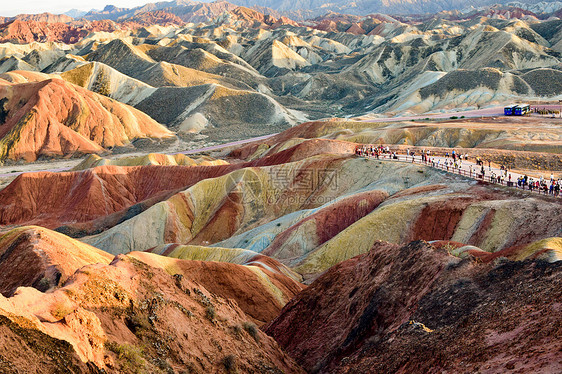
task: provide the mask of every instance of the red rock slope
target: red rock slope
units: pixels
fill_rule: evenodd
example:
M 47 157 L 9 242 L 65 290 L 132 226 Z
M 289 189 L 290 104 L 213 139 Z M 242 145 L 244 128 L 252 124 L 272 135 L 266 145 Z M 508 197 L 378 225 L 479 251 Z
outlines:
M 343 230 L 352 224 L 371 212 L 384 201 L 388 197 L 388 193 L 377 190 L 372 191 L 362 192 L 341 199 L 325 209 L 321 209 L 316 212 L 292 225 L 275 237 L 271 244 L 264 250 L 263 254 L 281 259 L 288 259 L 294 257 L 299 257 L 316 247 L 317 247 L 331 239 Z M 306 226 L 310 226 L 316 229 L 312 232 L 306 230 Z
M 214 294 L 233 301 L 257 323 L 262 324 L 275 318 L 284 305 L 305 287 L 277 269 L 283 267 L 275 260 L 261 255 L 246 266 L 223 262 L 207 261 L 192 261 L 170 258 L 150 253 L 132 252 L 131 256 L 151 266 L 162 268 L 172 275 L 178 274 L 188 277 L 190 281 L 198 283 Z M 20 287 L 33 287 L 44 292 L 63 285 L 79 268 L 92 264 L 108 264 L 114 259 L 113 255 L 54 231 L 36 226 L 15 228 L 0 237 L 0 293 L 9 297 Z
M 21 288 L 10 298 L 0 297 L 0 344 L 2 355 L 0 370 L 6 367 L 11 370 L 1 372 L 48 372 L 49 365 L 56 362 L 59 372 L 62 366 L 70 372 L 89 372 L 93 373 L 168 372 L 218 373 L 225 372 L 303 373 L 297 364 L 279 349 L 275 341 L 256 328 L 249 317 L 232 301 L 215 295 L 201 285 L 191 280 L 191 276 L 173 276 L 162 269 L 150 266 L 132 257 L 119 256 L 109 265 L 89 265 L 78 270 L 63 287 L 52 292 L 43 293 L 33 288 Z
M 160 267 L 175 274 L 180 274 L 186 277 L 192 282 L 202 285 L 213 294 L 236 301 L 239 307 L 249 316 L 261 324 L 270 321 L 277 316 L 284 305 L 304 288 L 305 286 L 278 272 L 274 272 L 263 267 L 249 266 L 243 266 L 231 263 L 211 261 L 192 261 L 176 259 L 143 252 L 132 252 L 127 256 L 131 256 L 155 267 Z
M 0 25 L 0 42 L 22 43 L 21 44 L 37 41 L 55 41 L 69 43 L 75 43 L 88 33 L 86 32 L 82 33 L 75 28 L 67 24 L 58 22 L 54 23 L 41 22 L 34 20 L 21 20 L 17 19 Z
M 0 146 L 0 161 L 5 159 L 33 161 L 40 157 L 68 156 L 76 154 L 100 152 L 106 147 L 122 146 L 137 138 L 147 137 L 162 138 L 174 136 L 171 132 L 143 113 L 131 107 L 59 79 L 48 79 L 40 82 L 17 84 L 6 83 L 0 86 Z
M 297 23 L 285 17 L 281 17 L 277 19 L 270 15 L 265 15 L 255 10 L 251 9 L 241 6 L 231 11 L 230 15 L 232 19 L 238 21 L 238 25 L 243 27 L 264 28 L 269 28 L 267 27 L 275 28 L 283 25 L 287 25 L 298 26 Z
M 118 24 L 110 20 L 88 21 L 81 20 L 65 23 L 68 18 L 62 18 L 61 15 L 54 15 L 46 13 L 41 15 L 31 15 L 6 19 L 4 23 L 0 24 L 0 43 L 12 43 L 23 44 L 35 42 L 61 42 L 69 44 L 76 43 L 86 36 L 91 32 L 102 31 L 111 32 L 123 29 L 136 28 L 142 26 L 138 23 L 132 22 Z M 157 15 L 154 21 L 159 21 Z
M 156 166 L 150 165 L 135 167 L 103 166 L 78 172 L 67 172 L 57 173 L 43 172 L 22 174 L 0 192 L 0 225 L 30 223 L 52 228 L 66 222 L 84 222 L 116 212 L 159 194 L 166 196 L 166 192 L 194 184 L 202 179 L 223 175 L 231 169 L 231 165 L 207 166 Z
M 54 14 L 46 12 L 38 14 L 20 14 L 12 18 L 24 21 L 33 21 L 51 23 L 65 23 L 72 22 L 74 19 L 71 17 L 64 14 Z
M 379 242 L 369 252 L 334 266 L 288 304 L 277 318 L 264 328 L 308 372 L 352 373 L 367 373 L 484 372 L 499 373 L 514 369 L 518 372 L 560 372 L 562 365 L 560 359 L 562 327 L 560 323 L 562 292 L 559 286 L 562 279 L 562 262 L 548 263 L 543 261 L 501 262 L 483 265 L 470 256 L 463 260 L 456 259 L 422 241 L 402 246 Z
M 217 177 L 244 167 L 275 165 L 300 160 L 323 151 L 351 153 L 355 147 L 354 143 L 342 142 L 328 140 L 324 141 L 310 140 L 251 162 L 228 165 L 204 166 L 146 166 L 132 167 L 102 166 L 82 171 L 57 173 L 43 172 L 22 174 L 4 189 L 0 191 L 0 225 L 10 225 L 33 224 L 54 228 L 64 224 L 85 222 L 122 211 L 119 215 L 109 220 L 115 224 L 127 214 L 126 209 L 147 199 L 154 198 L 151 202 L 143 207 L 141 211 L 152 204 L 168 198 L 174 193 L 187 188 L 204 179 Z M 89 227 L 82 226 L 69 231 L 88 231 Z M 105 222 L 96 222 L 93 226 L 106 228 Z
M 109 264 L 115 256 L 56 232 L 40 227 L 32 226 L 30 227 L 21 227 L 10 231 L 0 237 L 0 293 L 6 296 L 10 296 L 15 292 L 17 287 L 30 286 L 44 291 L 64 283 L 75 271 L 83 266 L 96 263 Z

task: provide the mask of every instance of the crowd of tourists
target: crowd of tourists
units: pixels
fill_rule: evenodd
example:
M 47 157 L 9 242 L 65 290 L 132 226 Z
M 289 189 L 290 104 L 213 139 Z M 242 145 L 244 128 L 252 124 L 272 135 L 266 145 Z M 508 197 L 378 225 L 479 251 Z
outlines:
M 388 146 L 385 147 L 381 145 L 380 146 L 370 145 L 365 145 L 361 146 L 358 146 L 355 151 L 356 155 L 366 157 L 376 157 L 377 159 L 383 156 L 388 156 L 388 158 L 398 159 L 396 152 L 391 152 Z
M 543 193 L 546 195 L 552 195 L 556 197 L 560 196 L 560 191 L 562 188 L 562 179 L 555 179 L 552 173 L 549 180 L 542 177 L 541 175 L 539 179 L 535 179 L 526 175 L 518 177 L 517 182 L 517 187 L 519 188 L 537 191 L 539 194 Z
M 539 114 L 545 116 L 545 115 L 552 116 L 556 116 L 560 115 L 560 111 L 556 110 L 552 110 L 545 107 L 541 108 L 535 107 L 533 109 L 534 113 Z
M 475 165 L 469 163 L 467 171 L 463 170 L 463 160 L 468 162 L 469 154 L 461 154 L 454 150 L 450 152 L 445 152 L 443 160 L 429 150 L 421 149 L 418 160 L 425 164 L 448 171 L 456 173 L 466 173 L 467 176 L 478 179 L 489 179 L 490 182 L 538 192 L 558 197 L 562 189 L 562 179 L 556 179 L 552 174 L 548 180 L 542 177 L 535 179 L 526 175 L 517 177 L 517 180 L 512 180 L 512 175 L 507 166 L 501 165 L 499 172 L 492 170 L 491 161 L 487 161 L 487 169 L 485 166 L 484 161 L 478 157 L 475 158 Z M 396 150 L 391 150 L 390 146 L 376 145 L 362 145 L 357 147 L 355 151 L 356 155 L 364 157 L 387 158 L 396 160 L 399 158 Z M 406 149 L 406 161 L 415 162 L 416 150 Z

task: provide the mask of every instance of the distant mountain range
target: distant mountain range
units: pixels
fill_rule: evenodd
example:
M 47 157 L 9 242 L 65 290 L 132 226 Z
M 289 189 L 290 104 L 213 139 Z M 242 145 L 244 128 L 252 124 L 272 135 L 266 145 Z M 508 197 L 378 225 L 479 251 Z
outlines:
M 205 2 L 201 2 L 186 0 L 173 0 L 175 1 L 152 3 L 148 3 L 142 6 L 131 8 L 122 8 L 111 5 L 107 5 L 103 10 L 92 10 L 86 13 L 80 15 L 80 17 L 90 21 L 97 20 L 111 20 L 116 21 L 134 17 L 139 14 L 144 13 L 158 11 L 165 11 L 173 14 L 179 17 L 186 22 L 198 22 L 205 21 L 225 11 L 229 11 L 235 9 L 236 5 L 225 1 Z
M 89 12 L 85 11 L 84 11 L 76 9 L 72 9 L 68 11 L 63 14 L 71 17 L 75 19 L 78 19 L 85 15 L 85 14 Z
M 205 22 L 225 12 L 230 12 L 238 6 L 244 6 L 276 18 L 283 16 L 299 22 L 323 16 L 329 13 L 337 13 L 363 16 L 371 14 L 412 15 L 425 15 L 443 12 L 460 12 L 464 14 L 481 11 L 491 6 L 507 6 L 531 12 L 536 15 L 549 16 L 562 9 L 562 2 L 557 0 L 553 1 L 543 1 L 523 0 L 519 1 L 497 0 L 369 0 L 351 2 L 340 0 L 335 0 L 329 3 L 319 0 L 241 0 L 204 2 L 187 0 L 174 0 L 170 1 L 151 3 L 132 8 L 122 8 L 112 5 L 107 5 L 101 10 L 82 11 L 77 9 L 73 9 L 59 16 L 91 21 L 102 20 L 123 21 L 148 12 L 163 11 L 174 15 L 185 22 Z M 0 22 L 4 23 L 12 19 L 30 19 L 30 15 L 20 15 L 15 17 L 0 17 Z M 68 20 L 58 20 L 58 22 L 68 22 Z
M 365 15 L 373 13 L 380 13 L 400 15 L 437 13 L 443 11 L 460 10 L 469 11 L 476 8 L 497 4 L 502 5 L 509 5 L 531 11 L 538 14 L 546 13 L 552 13 L 562 8 L 562 1 L 543 1 L 523 0 L 519 1 L 497 0 L 365 0 L 351 2 L 344 0 L 336 0 L 329 2 L 321 0 L 232 0 L 229 5 L 226 1 L 202 2 L 187 0 L 176 0 L 164 2 L 150 3 L 134 8 L 120 8 L 109 4 L 102 10 L 93 10 L 87 13 L 74 10 L 64 13 L 74 18 L 83 18 L 90 20 L 129 18 L 139 13 L 157 10 L 163 10 L 181 16 L 199 10 L 202 15 L 219 10 L 233 10 L 232 4 L 249 7 L 266 14 L 270 14 L 276 17 L 283 15 L 298 21 L 314 18 L 330 12 L 342 13 L 356 15 Z
M 515 2 L 503 0 L 361 0 L 352 2 L 345 0 L 335 0 L 328 2 L 320 0 L 232 0 L 234 4 L 251 7 L 257 5 L 270 8 L 296 20 L 302 20 L 322 15 L 329 11 L 357 15 L 365 15 L 373 13 L 397 14 L 418 14 L 437 13 L 442 11 L 461 10 L 498 4 L 505 5 L 509 4 L 531 10 L 536 13 L 550 13 L 562 8 L 562 3 L 558 1 L 542 1 L 524 0 Z

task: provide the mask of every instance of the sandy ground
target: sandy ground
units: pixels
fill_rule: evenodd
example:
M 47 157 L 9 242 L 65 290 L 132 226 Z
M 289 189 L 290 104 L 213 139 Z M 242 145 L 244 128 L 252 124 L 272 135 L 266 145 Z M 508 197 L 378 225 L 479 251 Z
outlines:
M 504 106 L 495 106 L 487 108 L 459 111 L 452 111 L 436 113 L 428 113 L 412 116 L 399 116 L 388 118 L 377 118 L 376 115 L 371 116 L 367 115 L 353 118 L 352 119 L 370 122 L 381 122 L 422 119 L 428 118 L 433 119 L 448 119 L 453 116 L 462 117 L 460 116 L 469 117 L 483 117 L 504 116 Z M 532 105 L 531 108 L 543 108 L 555 111 L 559 111 L 562 107 L 557 104 L 547 104 L 543 105 Z M 542 117 L 553 117 L 551 116 L 541 116 L 532 114 L 533 116 Z M 510 116 L 507 118 L 521 118 L 523 117 Z
M 477 117 L 486 116 L 486 117 L 503 115 L 503 107 L 493 107 L 489 108 L 481 109 L 477 110 L 457 111 L 448 112 L 444 113 L 433 113 L 435 114 L 428 113 L 412 116 L 399 116 L 388 118 L 379 118 L 367 116 L 363 116 L 354 118 L 355 119 L 364 121 L 369 122 L 380 122 L 422 119 L 428 118 L 433 119 L 447 119 L 453 116 Z

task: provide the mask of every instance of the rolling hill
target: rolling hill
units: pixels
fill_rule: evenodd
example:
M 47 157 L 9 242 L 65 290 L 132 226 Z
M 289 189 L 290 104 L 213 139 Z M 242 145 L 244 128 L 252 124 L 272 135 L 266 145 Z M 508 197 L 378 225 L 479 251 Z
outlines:
M 172 133 L 143 113 L 133 108 L 59 79 L 54 78 L 36 82 L 15 84 L 5 81 L 0 87 L 0 93 L 2 108 L 0 121 L 2 125 L 0 132 L 0 159 L 3 161 L 7 159 L 33 161 L 40 157 L 74 156 L 89 153 L 100 153 L 106 148 L 126 145 L 135 139 L 148 137 L 162 139 L 174 137 Z

